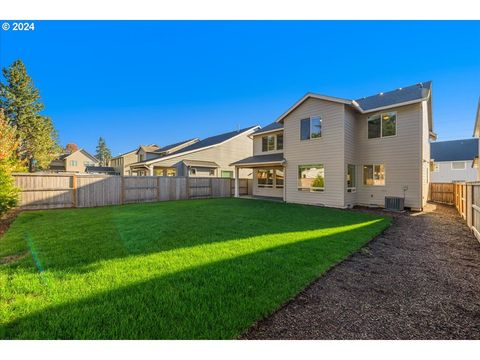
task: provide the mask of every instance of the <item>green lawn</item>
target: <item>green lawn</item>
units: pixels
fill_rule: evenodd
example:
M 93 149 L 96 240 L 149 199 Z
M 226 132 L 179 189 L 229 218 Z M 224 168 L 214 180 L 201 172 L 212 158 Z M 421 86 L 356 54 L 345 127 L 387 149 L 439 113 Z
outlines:
M 95 339 L 185 339 L 197 338 L 218 339 L 235 338 L 256 321 L 271 313 L 321 274 L 361 247 L 390 224 L 390 218 L 354 212 L 307 206 L 241 199 L 217 199 L 213 200 L 180 201 L 97 208 L 23 212 L 0 240 L 0 338 Z

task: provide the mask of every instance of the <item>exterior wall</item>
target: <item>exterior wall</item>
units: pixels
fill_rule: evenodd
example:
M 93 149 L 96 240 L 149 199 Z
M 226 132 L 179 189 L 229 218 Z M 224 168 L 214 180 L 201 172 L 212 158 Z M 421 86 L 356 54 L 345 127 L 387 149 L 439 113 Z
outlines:
M 357 124 L 355 136 L 355 142 L 358 170 L 357 193 L 357 205 L 375 205 L 384 206 L 384 196 L 404 196 L 404 187 L 409 187 L 405 192 L 405 206 L 415 209 L 422 209 L 422 184 L 421 180 L 422 174 L 422 135 L 423 131 L 422 124 L 422 104 L 414 104 L 401 107 L 388 109 L 388 112 L 397 111 L 397 135 L 391 137 L 371 139 L 367 138 L 367 118 L 375 113 L 357 115 Z M 363 186 L 363 166 L 369 164 L 385 164 L 385 186 Z
M 73 153 L 65 159 L 65 167 L 67 172 L 73 172 L 84 173 L 85 171 L 86 166 L 85 162 L 92 163 L 90 164 L 98 165 L 98 162 L 94 162 L 90 157 L 86 156 L 83 152 L 79 151 Z M 71 162 L 72 161 L 77 161 L 77 165 L 72 167 Z
M 132 152 L 128 153 L 119 157 L 117 157 L 111 160 L 110 165 L 111 166 L 121 175 L 127 175 L 125 176 L 131 175 L 129 166 L 133 163 L 137 162 L 138 157 L 136 154 L 136 150 Z
M 478 175 L 478 169 L 472 166 L 472 160 L 466 160 L 466 169 L 462 170 L 455 170 L 451 168 L 451 162 L 434 162 L 439 165 L 439 172 L 431 171 L 431 182 L 438 183 L 446 183 L 460 181 L 475 181 L 479 180 Z
M 422 185 L 422 190 L 421 197 L 422 207 L 426 205 L 428 200 L 428 196 L 430 180 L 430 147 L 429 116 L 429 112 L 431 108 L 430 104 L 431 100 L 429 102 L 425 101 L 422 102 L 422 173 L 421 177 Z
M 274 135 L 282 134 L 284 130 L 279 130 L 281 131 L 264 134 L 260 134 L 253 137 L 253 155 L 263 155 L 270 154 L 281 153 L 284 151 L 283 149 L 279 150 L 265 151 L 264 153 L 262 150 L 262 138 L 263 136 Z M 285 143 L 284 146 L 285 148 Z
M 344 126 L 345 110 L 343 104 L 317 99 L 309 98 L 287 116 L 284 120 L 284 154 L 287 162 L 285 175 L 286 197 L 287 202 L 321 205 L 333 207 L 345 207 L 344 200 L 345 167 L 344 154 Z M 325 171 L 325 192 L 307 192 L 298 190 L 298 165 L 323 164 Z M 322 117 L 322 137 L 305 141 L 300 140 L 300 120 L 315 115 Z
M 253 155 L 253 144 L 248 132 L 246 132 L 222 144 L 206 149 L 181 155 L 153 163 L 152 166 L 171 167 L 177 167 L 180 174 L 179 163 L 184 160 L 188 160 L 211 161 L 217 163 L 220 167 L 216 170 L 219 177 L 222 170 L 226 170 L 235 172 L 235 168 L 229 165 L 232 163 Z M 252 178 L 252 169 L 240 169 L 240 178 Z
M 355 191 L 347 192 L 347 168 L 349 164 L 355 165 L 355 171 L 356 187 L 358 190 L 359 182 L 362 181 L 361 174 L 361 167 L 358 163 L 357 154 L 357 149 L 355 141 L 355 137 L 358 130 L 358 125 L 355 112 L 350 107 L 345 107 L 345 114 L 344 137 L 345 146 L 344 159 L 344 189 L 345 207 L 351 207 L 357 204 L 357 192 Z

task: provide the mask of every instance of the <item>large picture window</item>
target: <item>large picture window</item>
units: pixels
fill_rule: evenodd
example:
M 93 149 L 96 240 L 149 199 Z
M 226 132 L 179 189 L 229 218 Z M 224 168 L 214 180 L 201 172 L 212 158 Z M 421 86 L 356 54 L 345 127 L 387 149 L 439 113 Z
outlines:
M 307 140 L 321 137 L 322 127 L 322 121 L 321 117 L 317 116 L 312 116 L 312 117 L 300 120 L 300 140 Z
M 354 192 L 356 189 L 356 176 L 355 165 L 348 164 L 350 165 L 347 166 L 347 192 Z
M 275 172 L 275 187 L 278 188 L 283 188 L 284 186 L 284 171 L 279 169 L 276 169 Z
M 363 184 L 367 186 L 385 186 L 385 169 L 383 164 L 375 164 L 373 165 L 363 165 Z
M 258 187 L 273 187 L 273 177 L 274 173 L 273 169 L 261 169 L 257 170 L 257 181 Z
M 396 135 L 396 120 L 397 116 L 396 112 L 389 112 L 387 113 L 383 113 L 371 116 L 368 119 L 368 139 L 387 137 Z
M 300 165 L 298 168 L 298 190 L 305 191 L 324 191 L 325 187 L 325 175 L 324 168 L 323 164 L 315 164 L 311 165 Z

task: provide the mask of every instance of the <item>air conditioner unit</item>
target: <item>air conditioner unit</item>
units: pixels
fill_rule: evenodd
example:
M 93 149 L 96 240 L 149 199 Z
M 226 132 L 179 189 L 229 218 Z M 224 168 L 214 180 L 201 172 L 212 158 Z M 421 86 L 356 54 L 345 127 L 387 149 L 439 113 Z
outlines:
M 386 196 L 385 199 L 385 209 L 396 211 L 403 211 L 404 209 L 404 198 L 402 197 L 396 197 Z

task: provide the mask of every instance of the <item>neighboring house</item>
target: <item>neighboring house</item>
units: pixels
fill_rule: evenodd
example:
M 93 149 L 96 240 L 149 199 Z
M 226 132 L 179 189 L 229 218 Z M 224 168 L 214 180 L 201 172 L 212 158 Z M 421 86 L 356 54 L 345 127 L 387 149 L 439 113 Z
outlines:
M 472 138 L 470 139 L 435 142 L 431 143 L 431 157 L 432 161 L 431 174 L 431 182 L 438 183 L 460 182 L 469 181 L 478 181 L 478 171 L 474 161 L 479 155 L 479 138 Z
M 115 171 L 117 170 L 112 167 L 98 166 L 87 166 L 85 172 L 89 174 L 94 174 L 113 175 L 119 175 L 119 172 Z
M 109 163 L 109 167 L 113 167 L 118 174 L 126 176 L 130 175 L 130 165 L 138 161 L 138 157 L 137 153 L 138 149 L 135 149 L 112 158 Z
M 98 166 L 100 161 L 83 149 L 80 149 L 71 153 L 62 155 L 58 158 L 52 161 L 49 167 L 49 170 L 55 172 L 86 173 L 86 166 Z
M 434 138 L 431 105 L 431 81 L 355 100 L 351 100 L 309 93 L 304 96 L 273 123 L 253 133 L 253 155 L 232 164 L 239 171 L 246 168 L 253 169 L 254 175 L 253 195 L 275 197 L 288 202 L 345 208 L 357 205 L 384 206 L 386 196 L 403 197 L 407 207 L 420 211 L 426 203 L 428 196 L 430 149 L 429 139 Z M 238 197 L 238 181 L 235 188 Z
M 230 164 L 247 156 L 252 155 L 252 143 L 251 134 L 260 127 L 252 125 L 251 127 L 214 136 L 201 140 L 197 139 L 193 139 L 158 149 L 154 151 L 145 151 L 145 155 L 146 159 L 130 165 L 130 169 L 131 173 L 141 176 L 175 176 L 198 177 L 227 177 L 232 178 L 234 174 L 234 168 Z M 253 172 L 250 170 L 246 170 L 241 173 L 241 177 L 247 177 Z

